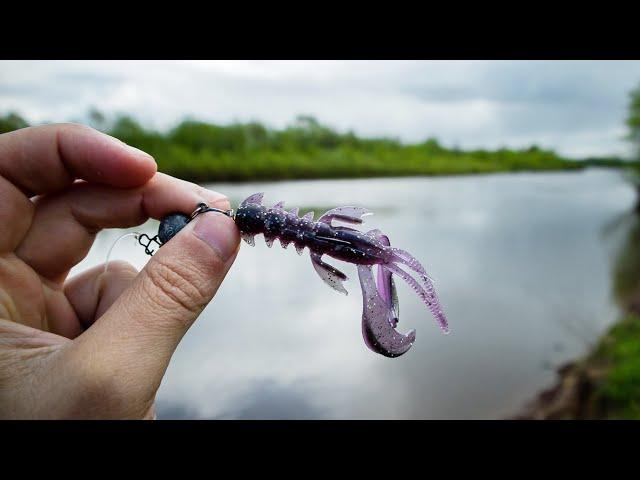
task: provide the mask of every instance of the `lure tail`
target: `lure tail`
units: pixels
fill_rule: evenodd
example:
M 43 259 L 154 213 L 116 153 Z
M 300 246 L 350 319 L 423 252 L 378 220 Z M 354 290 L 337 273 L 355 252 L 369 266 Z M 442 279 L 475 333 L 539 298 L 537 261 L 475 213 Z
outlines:
M 368 265 L 358 265 L 358 272 L 363 295 L 362 333 L 367 347 L 375 352 L 388 357 L 396 357 L 408 352 L 416 338 L 415 330 L 409 331 L 406 335 L 399 332 L 395 329 L 397 322 L 397 297 L 395 301 L 391 290 L 385 287 L 381 288 L 377 285 L 373 275 L 373 268 Z M 385 267 L 379 266 L 379 272 L 383 271 Z
M 391 248 L 389 238 L 378 230 L 374 230 L 367 233 L 373 236 L 392 251 L 391 261 L 378 265 L 377 277 L 374 282 L 373 267 L 365 265 L 357 266 L 363 294 L 363 336 L 367 345 L 371 350 L 389 357 L 396 357 L 405 353 L 409 350 L 415 340 L 415 330 L 411 330 L 406 334 L 402 334 L 396 330 L 399 316 L 399 307 L 393 274 L 399 276 L 415 291 L 434 316 L 443 332 L 448 333 L 448 324 L 432 282 L 423 266 L 412 256 L 407 252 L 399 249 Z M 419 281 L 397 265 L 399 263 L 405 265 L 418 274 Z

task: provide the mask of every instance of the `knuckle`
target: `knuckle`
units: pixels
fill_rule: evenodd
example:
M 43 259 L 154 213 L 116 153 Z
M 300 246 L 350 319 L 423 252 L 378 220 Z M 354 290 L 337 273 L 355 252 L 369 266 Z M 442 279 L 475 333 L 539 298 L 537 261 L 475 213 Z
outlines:
M 209 290 L 203 280 L 203 273 L 194 265 L 187 263 L 171 264 L 161 259 L 157 259 L 152 267 L 147 270 L 147 276 L 151 293 L 150 297 L 161 307 L 168 310 L 174 310 L 177 306 L 191 313 L 199 313 L 209 299 Z

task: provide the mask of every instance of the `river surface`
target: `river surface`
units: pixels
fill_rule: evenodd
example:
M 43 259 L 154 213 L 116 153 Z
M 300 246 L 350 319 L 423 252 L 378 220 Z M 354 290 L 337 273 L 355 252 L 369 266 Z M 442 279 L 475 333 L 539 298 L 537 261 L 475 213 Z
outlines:
M 612 294 L 612 266 L 627 232 L 627 221 L 635 201 L 635 193 L 616 170 L 590 169 L 578 172 L 505 174 L 477 176 L 213 184 L 208 187 L 228 194 L 234 206 L 254 192 L 266 192 L 265 203 L 269 205 L 285 199 L 287 207 L 314 208 L 317 218 L 324 210 L 341 205 L 362 205 L 376 213 L 365 220 L 367 229 L 379 228 L 390 236 L 392 243 L 420 259 L 436 282 L 436 287 L 449 319 L 451 334 L 443 335 L 428 312 L 409 288 L 399 280 L 400 330 L 417 329 L 417 339 L 409 353 L 393 360 L 368 351 L 361 336 L 362 299 L 355 267 L 333 260 L 351 278 L 345 283 L 350 296 L 343 296 L 324 285 L 312 267 L 307 252 L 300 258 L 292 247 L 283 251 L 277 241 L 270 250 L 259 236 L 253 249 L 244 242 L 236 262 L 215 298 L 184 338 L 174 356 L 157 397 L 158 418 L 259 419 L 489 419 L 511 415 L 540 390 L 554 383 L 556 366 L 583 354 L 619 313 Z M 104 261 L 108 249 L 123 230 L 101 231 L 88 257 L 75 268 L 75 272 Z M 112 257 L 127 260 L 141 268 L 148 259 L 130 236 L 117 244 Z M 158 222 L 151 221 L 135 230 L 155 234 Z

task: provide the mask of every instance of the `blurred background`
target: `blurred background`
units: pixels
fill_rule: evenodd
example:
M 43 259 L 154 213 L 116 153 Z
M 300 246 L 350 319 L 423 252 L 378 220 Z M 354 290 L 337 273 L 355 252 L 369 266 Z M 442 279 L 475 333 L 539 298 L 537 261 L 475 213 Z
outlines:
M 88 124 L 154 155 L 161 171 L 225 193 L 235 206 L 252 193 L 265 192 L 267 206 L 281 200 L 317 215 L 339 205 L 362 205 L 374 211 L 364 227 L 382 229 L 395 245 L 419 258 L 435 281 L 453 333 L 445 337 L 415 295 L 399 284 L 400 330 L 417 329 L 417 341 L 409 352 L 396 360 L 382 357 L 366 349 L 360 331 L 362 303 L 355 267 L 340 265 L 349 276 L 347 298 L 326 287 L 313 270 L 308 258 L 258 240 L 254 249 L 244 243 L 235 265 L 218 294 L 180 344 L 158 394 L 158 418 L 285 419 L 339 419 L 640 418 L 640 166 L 640 61 L 1 61 L 0 66 L 0 133 L 38 124 L 72 121 Z M 121 234 L 134 231 L 156 234 L 156 220 L 134 229 L 100 231 L 91 251 L 72 274 L 105 261 L 108 249 Z M 142 267 L 148 258 L 130 236 L 117 244 L 113 256 Z

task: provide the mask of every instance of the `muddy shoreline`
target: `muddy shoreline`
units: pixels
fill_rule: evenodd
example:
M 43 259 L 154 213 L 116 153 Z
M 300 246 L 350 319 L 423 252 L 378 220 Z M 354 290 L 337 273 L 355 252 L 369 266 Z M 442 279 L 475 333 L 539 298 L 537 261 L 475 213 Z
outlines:
M 559 367 L 556 371 L 558 378 L 553 386 L 541 392 L 518 412 L 506 419 L 527 420 L 580 420 L 616 418 L 615 407 L 601 392 L 601 388 L 610 370 L 611 362 L 597 353 L 602 344 L 611 340 L 607 331 L 599 342 L 587 356 L 575 361 L 569 362 Z M 626 311 L 628 315 L 640 316 L 640 292 L 638 292 L 627 306 Z
M 507 419 L 526 420 L 593 419 L 606 418 L 606 408 L 599 402 L 596 393 L 600 382 L 606 374 L 606 367 L 595 365 L 590 365 L 588 361 L 579 361 L 568 363 L 558 368 L 557 373 L 559 378 L 554 386 L 543 391 L 520 411 L 514 415 L 507 417 Z

